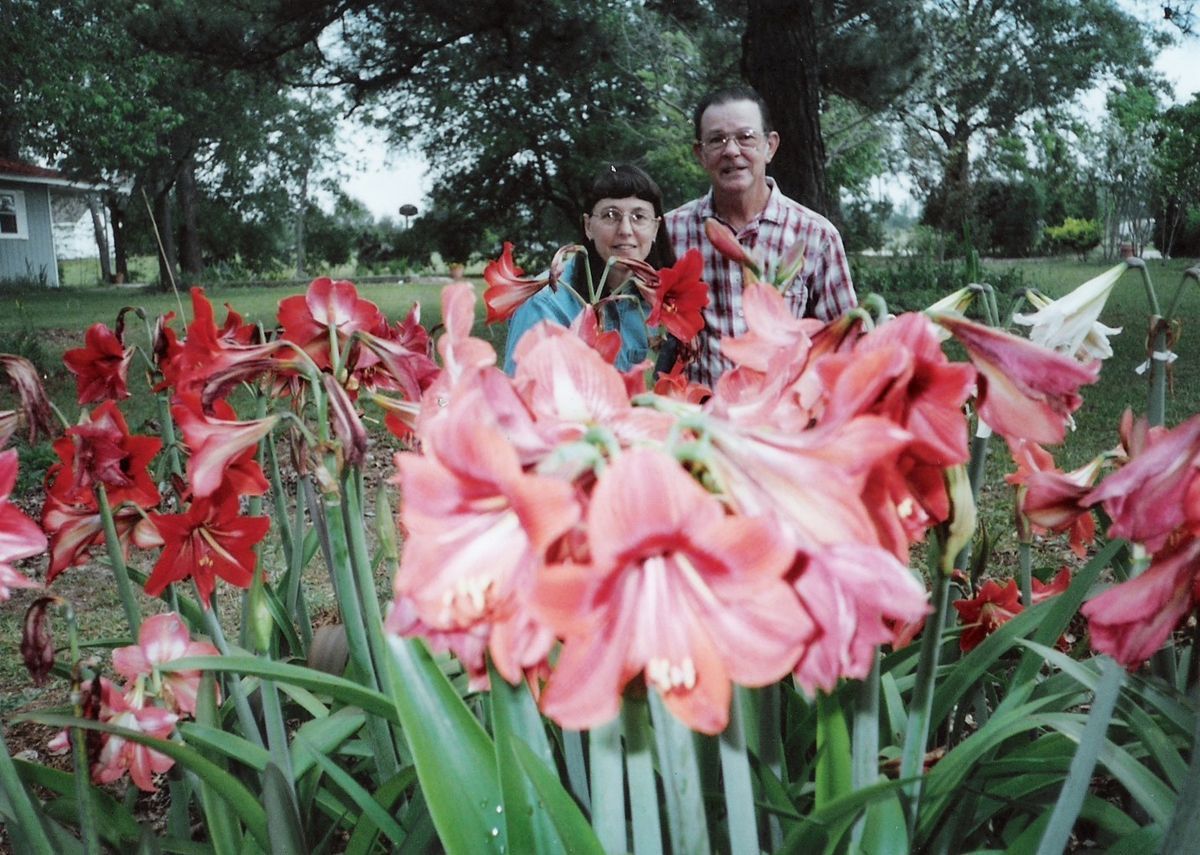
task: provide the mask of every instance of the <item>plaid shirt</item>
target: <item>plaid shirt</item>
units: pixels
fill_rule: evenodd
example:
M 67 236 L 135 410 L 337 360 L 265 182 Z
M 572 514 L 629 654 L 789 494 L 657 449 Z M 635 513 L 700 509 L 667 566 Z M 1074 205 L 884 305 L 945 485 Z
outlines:
M 827 219 L 783 195 L 772 178 L 766 178 L 771 192 L 763 212 L 737 234 L 740 244 L 756 252 L 764 263 L 764 278 L 770 279 L 781 256 L 797 240 L 806 241 L 805 265 L 783 293 L 795 316 L 832 320 L 858 304 L 840 234 Z M 695 357 L 687 366 L 688 378 L 712 387 L 723 372 L 734 365 L 720 354 L 720 337 L 743 335 L 747 330 L 742 307 L 742 268 L 721 256 L 704 235 L 704 219 L 716 216 L 711 192 L 666 214 L 666 227 L 676 255 L 680 257 L 689 249 L 699 248 L 704 258 L 703 280 L 710 286 L 710 305 L 704 310 L 706 325 L 694 343 Z

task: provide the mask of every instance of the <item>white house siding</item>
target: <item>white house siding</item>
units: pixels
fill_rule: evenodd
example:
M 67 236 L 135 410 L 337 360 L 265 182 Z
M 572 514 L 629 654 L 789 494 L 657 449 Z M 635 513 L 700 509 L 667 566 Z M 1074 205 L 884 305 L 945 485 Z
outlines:
M 11 190 L 23 193 L 26 222 L 26 236 L 22 238 L 0 238 L 0 280 L 40 276 L 44 270 L 48 286 L 59 287 L 59 282 L 52 230 L 49 190 L 48 185 L 29 182 L 11 182 L 0 178 L 0 191 Z

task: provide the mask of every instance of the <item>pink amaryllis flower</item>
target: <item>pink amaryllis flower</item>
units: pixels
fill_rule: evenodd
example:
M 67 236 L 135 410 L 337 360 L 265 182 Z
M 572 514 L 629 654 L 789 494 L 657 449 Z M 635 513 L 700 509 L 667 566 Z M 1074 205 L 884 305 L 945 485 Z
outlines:
M 709 304 L 708 286 L 701 279 L 703 272 L 703 258 L 698 249 L 691 249 L 674 266 L 659 271 L 659 286 L 654 290 L 651 310 L 646 323 L 651 326 L 662 325 L 670 333 L 683 342 L 690 342 L 704 327 L 703 309 Z
M 549 276 L 536 278 L 524 277 L 524 270 L 515 264 L 512 253 L 513 248 L 511 243 L 506 241 L 503 245 L 502 255 L 499 259 L 489 262 L 484 271 L 484 278 L 488 286 L 484 293 L 484 299 L 487 309 L 486 323 L 491 324 L 506 320 L 527 300 L 547 285 L 555 287 L 551 282 Z
M 397 480 L 405 497 L 402 522 L 409 534 L 394 584 L 397 601 L 407 597 L 421 622 L 437 630 L 466 630 L 519 617 L 522 599 L 527 596 L 549 545 L 574 525 L 580 513 L 574 486 L 564 481 L 524 473 L 516 451 L 497 424 L 489 418 L 485 400 L 478 394 L 456 399 L 423 436 L 424 454 L 403 453 L 396 454 Z M 498 669 L 511 683 L 519 680 L 524 666 L 545 655 L 552 638 L 546 637 L 539 651 L 521 651 L 499 645 L 490 648 Z M 396 633 L 400 627 L 393 621 L 387 628 Z
M 105 734 L 99 757 L 91 769 L 95 782 L 107 784 L 120 779 L 127 773 L 138 788 L 146 792 L 158 791 L 152 776 L 167 772 L 174 764 L 174 760 L 150 748 L 116 734 Z M 178 720 L 177 715 L 165 709 L 145 703 L 142 692 L 136 688 L 125 695 L 115 691 L 108 693 L 107 701 L 111 715 L 104 719 L 108 724 L 162 739 L 169 738 Z
M 56 476 L 52 490 L 58 498 L 71 502 L 88 501 L 97 487 L 103 486 L 113 507 L 127 501 L 142 507 L 157 505 L 160 497 L 149 471 L 149 465 L 162 446 L 161 440 L 155 437 L 131 434 L 124 417 L 114 402 L 108 401 L 95 408 L 53 444 L 61 463 L 52 469 Z
M 549 565 L 540 575 L 534 597 L 537 611 L 564 639 L 563 649 L 540 701 L 544 713 L 565 727 L 586 729 L 615 717 L 625 685 L 640 674 L 647 686 L 659 692 L 674 715 L 696 731 L 714 735 L 726 728 L 732 683 L 748 686 L 768 685 L 788 672 L 812 631 L 812 624 L 783 577 L 794 557 L 790 543 L 769 520 L 727 515 L 720 502 L 685 473 L 674 459 L 649 448 L 623 452 L 599 478 L 592 496 L 587 519 L 591 564 Z
M 63 358 L 64 363 L 76 380 L 78 404 L 82 405 L 104 401 L 119 400 L 129 397 L 127 386 L 128 369 L 134 353 L 131 348 L 127 349 L 117 335 L 103 323 L 95 323 L 86 331 L 84 347 L 67 351 Z
M 795 576 L 793 585 L 804 607 L 815 623 L 818 631 L 806 646 L 794 669 L 797 681 L 809 694 L 821 689 L 831 693 L 840 678 L 860 679 L 866 676 L 872 666 L 874 650 L 880 645 L 894 643 L 897 637 L 896 628 L 922 619 L 930 610 L 924 586 L 892 555 L 881 548 L 856 544 L 841 544 L 815 551 L 800 561 L 801 569 Z
M 977 398 L 980 415 L 988 425 L 1003 435 L 1030 439 L 1042 443 L 1059 443 L 1064 439 L 1067 418 L 1083 402 L 1078 390 L 1081 386 L 1096 382 L 1100 363 L 1081 364 L 1071 358 L 1002 331 L 949 314 L 941 314 L 934 317 L 935 322 L 947 329 L 965 348 L 978 373 Z
M 1137 667 L 1160 648 L 1177 625 L 1195 605 L 1200 595 L 1200 538 L 1191 536 L 1180 538 L 1155 554 L 1149 568 L 1137 577 L 1116 585 L 1085 603 L 1080 610 L 1088 620 L 1092 648 L 1111 656 L 1127 668 Z
M 1102 504 L 1113 520 L 1109 533 L 1111 537 L 1123 537 L 1143 544 L 1152 552 L 1157 551 L 1175 531 L 1186 524 L 1195 532 L 1200 529 L 1200 416 L 1195 416 L 1166 432 L 1138 431 L 1140 449 L 1132 447 L 1133 459 L 1090 492 L 1084 501 L 1086 505 Z
M 249 588 L 256 562 L 255 545 L 265 537 L 271 523 L 266 516 L 239 516 L 239 497 L 231 492 L 222 492 L 207 498 L 195 499 L 184 512 L 176 514 L 152 514 L 148 517 L 165 544 L 144 588 L 149 596 L 158 596 L 168 584 L 193 578 L 205 609 L 209 606 L 218 576 L 236 587 Z
M 353 283 L 324 277 L 313 280 L 305 294 L 285 298 L 279 302 L 278 319 L 283 329 L 283 338 L 296 344 L 308 353 L 318 367 L 328 370 L 332 367 L 332 336 L 336 338 L 339 349 L 349 346 L 350 336 L 359 331 L 383 334 L 387 328 L 387 321 L 374 302 L 360 298 Z
M 960 648 L 963 652 L 969 652 L 979 645 L 984 639 L 1023 610 L 1020 600 L 1020 593 L 1015 579 L 1010 579 L 1003 587 L 997 581 L 988 579 L 974 598 L 958 600 L 951 604 L 958 612 L 964 628 L 959 640 Z
M 178 395 L 170 410 L 190 451 L 187 463 L 187 472 L 192 495 L 197 498 L 211 497 L 224 483 L 227 470 L 249 451 L 251 455 L 258 442 L 270 432 L 278 421 L 277 414 L 260 420 L 242 421 L 214 417 L 205 413 L 198 393 L 192 392 Z M 232 408 L 224 406 L 221 411 L 232 415 Z
M 145 620 L 141 625 L 137 644 L 115 649 L 113 653 L 113 668 L 128 681 L 134 682 L 140 677 L 150 677 L 159 694 L 175 712 L 194 715 L 201 674 L 199 670 L 160 672 L 160 667 L 183 657 L 218 655 L 218 650 L 212 643 L 191 640 L 189 632 L 179 615 L 173 612 L 156 615 Z
M 1072 473 L 1064 473 L 1056 467 L 1050 454 L 1032 441 L 1008 439 L 1010 451 L 1018 467 L 1017 472 L 1005 476 L 1005 480 L 1017 488 L 1018 528 L 1027 521 L 1035 531 L 1069 532 L 1069 543 L 1073 553 L 1082 558 L 1086 553 L 1086 546 L 1095 538 L 1095 522 L 1084 500 L 1091 490 L 1107 455 L 1102 455 Z
M 47 549 L 47 538 L 39 527 L 12 504 L 9 498 L 16 482 L 18 463 L 18 454 L 16 450 L 0 451 L 0 602 L 9 599 L 11 588 L 23 588 L 38 587 L 36 583 L 24 576 L 12 566 L 13 562 L 39 554 Z

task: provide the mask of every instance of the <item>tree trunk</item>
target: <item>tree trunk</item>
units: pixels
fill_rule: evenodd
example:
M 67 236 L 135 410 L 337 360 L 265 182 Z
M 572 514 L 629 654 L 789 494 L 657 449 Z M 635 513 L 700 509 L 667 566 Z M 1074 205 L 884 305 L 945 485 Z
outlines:
M 195 182 L 195 167 L 193 158 L 189 155 L 182 164 L 176 180 L 176 196 L 180 211 L 180 262 L 184 278 L 191 284 L 203 274 L 203 262 L 197 220 L 197 192 Z
M 113 250 L 116 282 L 129 282 L 128 259 L 124 232 L 125 222 L 125 206 L 124 201 L 117 193 L 107 193 L 106 200 L 113 239 Z
M 782 141 L 769 171 L 786 195 L 819 212 L 831 216 L 836 214 L 835 201 L 830 198 L 825 176 L 825 150 L 820 124 L 821 92 L 812 0 L 749 0 L 742 46 L 742 71 L 747 80 L 760 94 L 768 106 L 773 124 Z
M 177 260 L 172 211 L 170 201 L 171 185 L 168 185 L 155 194 L 154 201 L 155 225 L 158 233 L 159 249 L 158 259 L 159 263 L 159 285 L 161 290 L 170 291 L 175 287 Z
M 109 246 L 102 202 L 96 194 L 88 193 L 86 199 L 91 216 L 98 250 L 102 281 L 106 283 L 113 283 L 113 279 L 110 259 Z
M 306 218 L 308 195 L 308 169 L 302 169 L 298 203 L 295 216 L 294 248 L 295 254 L 296 276 L 300 278 L 306 277 Z

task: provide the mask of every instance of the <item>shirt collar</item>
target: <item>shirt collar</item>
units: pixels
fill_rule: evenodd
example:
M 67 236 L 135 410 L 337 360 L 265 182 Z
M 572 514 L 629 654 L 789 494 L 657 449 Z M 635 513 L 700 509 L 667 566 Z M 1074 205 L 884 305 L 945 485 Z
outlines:
M 766 205 L 758 216 L 753 222 L 763 222 L 780 223 L 786 220 L 787 212 L 782 200 L 785 198 L 772 177 L 766 175 L 765 179 L 770 191 Z M 698 216 L 701 221 L 710 217 L 720 219 L 715 212 L 713 190 L 711 188 L 703 198 L 698 211 Z

